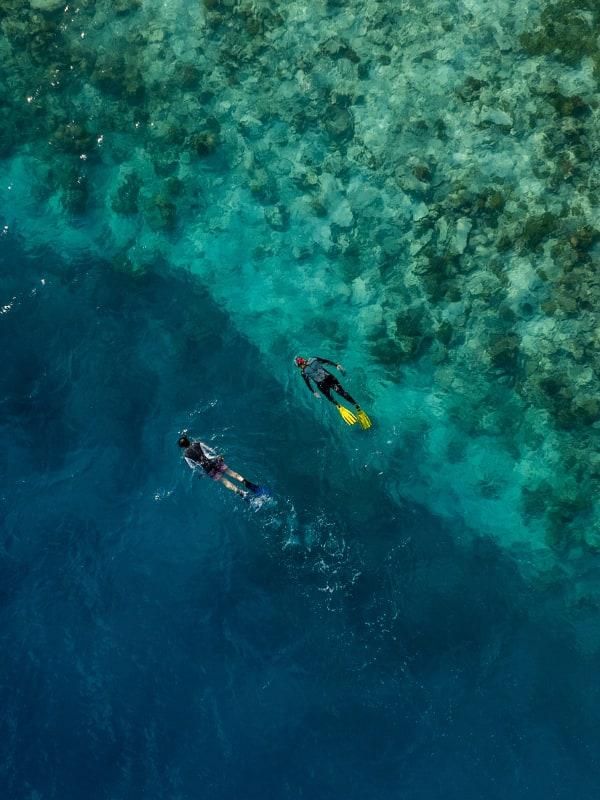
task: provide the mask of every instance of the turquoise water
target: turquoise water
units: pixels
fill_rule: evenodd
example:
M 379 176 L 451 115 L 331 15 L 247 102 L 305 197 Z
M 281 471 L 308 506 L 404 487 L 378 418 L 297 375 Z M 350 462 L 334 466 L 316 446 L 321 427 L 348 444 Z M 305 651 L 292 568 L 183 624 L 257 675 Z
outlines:
M 0 769 L 6 797 L 354 797 L 594 797 L 597 784 L 598 550 L 598 193 L 596 164 L 600 15 L 589 0 L 520 4 L 505 2 L 289 2 L 284 5 L 226 0 L 57 4 L 54 0 L 5 1 L 0 9 L 1 94 L 8 121 L 0 135 L 0 213 L 3 475 L 2 688 L 4 708 Z M 184 468 L 174 443 L 183 427 L 224 451 L 231 466 L 274 489 L 275 503 L 254 512 Z M 332 408 L 308 395 L 291 360 L 298 352 L 336 358 L 348 368 L 345 384 L 375 420 L 369 433 L 343 426 Z

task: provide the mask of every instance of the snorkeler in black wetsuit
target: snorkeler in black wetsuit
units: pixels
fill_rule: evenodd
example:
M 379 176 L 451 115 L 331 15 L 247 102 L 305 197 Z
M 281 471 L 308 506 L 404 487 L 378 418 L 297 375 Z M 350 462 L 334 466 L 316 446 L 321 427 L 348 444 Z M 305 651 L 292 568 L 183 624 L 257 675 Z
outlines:
M 210 447 L 203 442 L 197 441 L 192 443 L 187 436 L 183 435 L 178 440 L 179 447 L 185 448 L 184 457 L 188 465 L 193 469 L 202 468 L 206 474 L 214 480 L 219 482 L 227 488 L 245 499 L 249 499 L 249 492 L 257 496 L 269 494 L 267 489 L 251 482 L 227 466 L 222 455 L 213 455 Z M 243 484 L 248 491 L 243 490 L 227 479 L 226 474 Z
M 320 394 L 313 390 L 310 381 L 312 380 L 320 391 L 331 402 L 338 405 L 331 395 L 332 390 L 344 398 L 358 409 L 360 408 L 356 402 L 343 388 L 335 376 L 319 365 L 324 364 L 333 366 L 344 374 L 343 366 L 327 359 L 316 357 L 306 359 L 298 356 L 295 360 L 296 365 L 300 368 L 302 377 L 308 388 L 317 398 Z
M 333 366 L 339 371 L 345 373 L 342 365 L 320 357 L 312 357 L 308 359 L 301 357 L 295 357 L 295 364 L 299 367 L 303 379 L 309 389 L 316 397 L 320 396 L 318 391 L 313 391 L 311 384 L 311 379 L 318 389 L 329 401 L 335 405 L 346 423 L 352 425 L 358 420 L 364 429 L 371 427 L 371 423 L 368 417 L 351 395 L 343 388 L 337 378 L 321 365 L 325 364 Z M 332 390 L 357 408 L 356 416 L 333 398 L 331 394 Z

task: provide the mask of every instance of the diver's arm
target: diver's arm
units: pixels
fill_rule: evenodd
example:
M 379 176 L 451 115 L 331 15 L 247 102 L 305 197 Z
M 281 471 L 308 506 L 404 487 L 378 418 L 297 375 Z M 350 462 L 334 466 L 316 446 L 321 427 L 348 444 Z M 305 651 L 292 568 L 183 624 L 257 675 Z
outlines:
M 334 366 L 337 366 L 337 364 L 331 360 L 315 356 L 315 358 L 318 362 Z
M 314 394 L 317 398 L 320 394 L 316 391 L 314 391 L 311 385 L 310 380 L 303 372 L 302 374 L 302 378 L 307 386 L 313 395 Z
M 336 367 L 336 369 L 337 369 L 343 373 L 345 372 L 341 364 L 333 362 L 333 361 L 319 357 L 315 357 L 318 362 Z

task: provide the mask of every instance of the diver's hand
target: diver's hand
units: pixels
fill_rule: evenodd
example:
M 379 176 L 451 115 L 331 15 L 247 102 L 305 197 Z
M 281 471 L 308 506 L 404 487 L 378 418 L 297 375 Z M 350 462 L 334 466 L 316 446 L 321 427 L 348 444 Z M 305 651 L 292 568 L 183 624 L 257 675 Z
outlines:
M 341 364 L 337 364 L 336 367 L 336 369 L 340 371 L 343 374 L 345 374 L 345 370 Z
M 315 391 L 314 393 L 313 391 L 314 396 L 318 399 L 319 399 L 321 395 L 320 394 L 320 393 Z

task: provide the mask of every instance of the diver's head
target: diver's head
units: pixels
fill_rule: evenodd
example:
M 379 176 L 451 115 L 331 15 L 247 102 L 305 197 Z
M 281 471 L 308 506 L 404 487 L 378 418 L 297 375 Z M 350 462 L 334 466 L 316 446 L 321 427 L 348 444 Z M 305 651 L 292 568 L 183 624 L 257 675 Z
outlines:
M 183 435 L 179 437 L 178 442 L 178 446 L 184 448 L 186 448 L 190 446 L 190 442 L 189 438 L 185 435 Z
M 299 356 L 294 359 L 296 365 L 300 368 L 304 367 L 308 362 L 305 358 Z

